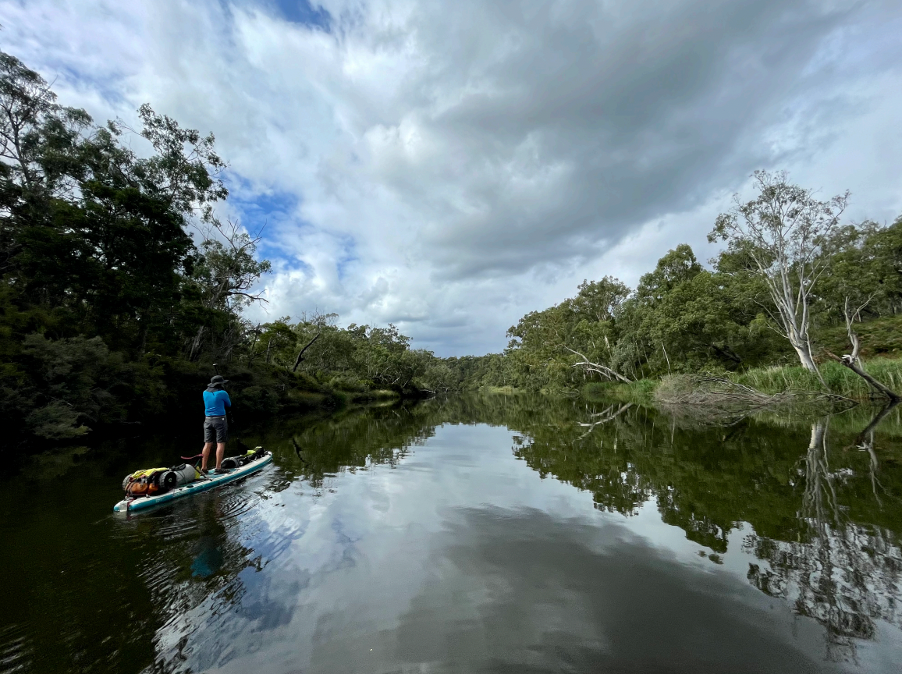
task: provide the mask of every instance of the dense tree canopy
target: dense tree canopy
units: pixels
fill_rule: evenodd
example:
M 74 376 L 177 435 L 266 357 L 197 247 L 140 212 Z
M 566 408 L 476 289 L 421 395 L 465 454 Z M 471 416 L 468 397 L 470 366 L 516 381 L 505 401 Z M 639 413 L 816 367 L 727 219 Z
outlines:
M 190 404 L 217 361 L 230 369 L 237 385 L 246 389 L 245 410 L 252 413 L 275 412 L 289 403 L 296 388 L 328 395 L 385 388 L 397 391 L 448 390 L 454 373 L 430 352 L 410 350 L 409 339 L 392 326 L 337 328 L 329 315 L 293 322 L 289 317 L 256 327 L 242 315 L 242 309 L 262 298 L 256 287 L 271 265 L 257 256 L 258 238 L 236 223 L 219 221 L 214 206 L 229 195 L 221 176 L 227 165 L 216 152 L 214 136 L 187 129 L 144 104 L 138 112 L 143 128 L 135 132 L 117 120 L 98 127 L 85 111 L 62 106 L 46 81 L 13 56 L 0 52 L 0 416 L 8 439 L 38 437 L 60 440 L 75 437 L 102 426 L 197 408 Z M 316 333 L 321 336 L 302 358 L 298 352 Z

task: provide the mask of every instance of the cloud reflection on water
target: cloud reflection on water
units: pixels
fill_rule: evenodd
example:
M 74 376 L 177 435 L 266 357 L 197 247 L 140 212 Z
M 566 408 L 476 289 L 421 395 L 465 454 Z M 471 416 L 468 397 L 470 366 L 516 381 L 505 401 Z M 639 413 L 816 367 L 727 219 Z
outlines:
M 857 662 L 825 662 L 824 631 L 815 620 L 794 615 L 791 605 L 758 591 L 745 576 L 751 562 L 761 562 L 747 546 L 736 545 L 736 538 L 755 534 L 753 527 L 739 523 L 722 531 L 722 567 L 698 555 L 698 535 L 673 525 L 709 521 L 702 513 L 679 519 L 683 501 L 677 496 L 659 510 L 647 484 L 633 493 L 632 518 L 594 509 L 584 493 L 559 480 L 540 479 L 528 461 L 512 461 L 511 444 L 522 458 L 536 440 L 534 433 L 518 443 L 504 426 L 446 424 L 412 435 L 421 446 L 412 450 L 408 440 L 391 451 L 391 465 L 368 465 L 351 473 L 322 462 L 328 443 L 341 444 L 326 428 L 310 430 L 325 446 L 311 449 L 309 435 L 302 435 L 310 481 L 298 480 L 238 517 L 245 546 L 260 557 L 260 564 L 237 575 L 245 589 L 231 606 L 221 606 L 213 595 L 164 626 L 158 635 L 159 656 L 182 670 L 231 672 L 560 671 L 832 671 L 889 671 L 893 648 L 900 643 L 895 631 L 884 632 L 884 644 L 852 653 Z M 338 423 L 347 448 L 353 445 L 353 420 Z M 380 420 L 376 414 L 362 437 L 376 438 Z M 551 429 L 566 450 L 567 431 Z M 188 647 L 165 633 L 190 635 Z M 370 448 L 389 457 L 379 440 Z M 633 484 L 642 477 L 619 474 Z

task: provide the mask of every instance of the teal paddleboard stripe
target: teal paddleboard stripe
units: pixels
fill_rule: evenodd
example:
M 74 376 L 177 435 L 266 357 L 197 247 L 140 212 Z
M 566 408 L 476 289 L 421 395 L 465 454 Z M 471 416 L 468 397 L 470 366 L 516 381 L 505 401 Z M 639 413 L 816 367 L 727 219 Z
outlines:
M 272 462 L 272 453 L 267 453 L 264 457 L 245 466 L 234 469 L 229 473 L 204 480 L 200 480 L 162 495 L 136 499 L 128 503 L 127 511 L 131 512 L 145 509 L 171 501 L 182 497 L 208 490 L 220 485 L 228 483 L 253 473 Z M 126 508 L 124 499 L 112 507 L 114 512 L 124 512 Z

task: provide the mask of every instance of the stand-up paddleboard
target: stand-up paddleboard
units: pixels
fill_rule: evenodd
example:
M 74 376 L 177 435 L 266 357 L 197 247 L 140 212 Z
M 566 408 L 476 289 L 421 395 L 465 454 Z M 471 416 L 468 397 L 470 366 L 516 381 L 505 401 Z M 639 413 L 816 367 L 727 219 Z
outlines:
M 272 453 L 266 450 L 260 457 L 241 466 L 220 474 L 209 473 L 206 477 L 158 495 L 131 499 L 126 498 L 115 505 L 112 511 L 123 513 L 142 510 L 186 496 L 211 489 L 220 485 L 237 480 L 259 470 L 272 461 Z

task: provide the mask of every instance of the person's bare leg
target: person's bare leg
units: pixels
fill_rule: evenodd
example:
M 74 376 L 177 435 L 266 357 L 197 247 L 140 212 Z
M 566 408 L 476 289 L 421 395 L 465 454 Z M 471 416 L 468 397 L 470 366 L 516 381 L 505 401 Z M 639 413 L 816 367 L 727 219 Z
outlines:
M 201 470 L 205 472 L 207 468 L 207 464 L 209 455 L 214 446 L 214 443 L 210 442 L 205 443 L 202 451 L 202 457 Z
M 217 443 L 216 464 L 216 471 L 220 470 L 221 466 L 224 456 L 225 451 L 226 443 Z

